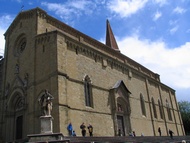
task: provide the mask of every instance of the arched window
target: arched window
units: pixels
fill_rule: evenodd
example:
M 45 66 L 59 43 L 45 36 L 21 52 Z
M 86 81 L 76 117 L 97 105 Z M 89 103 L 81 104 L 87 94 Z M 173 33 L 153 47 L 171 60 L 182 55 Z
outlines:
M 146 111 L 144 98 L 142 94 L 140 94 L 140 101 L 141 107 L 142 115 L 146 116 Z
M 157 118 L 156 106 L 154 101 L 153 96 L 151 100 L 152 100 L 152 106 L 153 110 L 154 118 Z
M 161 105 L 160 100 L 158 100 L 159 111 L 160 113 L 160 118 L 163 119 L 164 118 L 163 115 L 163 109 Z
M 166 98 L 166 105 L 168 117 L 169 120 L 172 120 L 172 116 L 170 106 L 168 101 L 167 100 Z
M 85 104 L 86 106 L 93 107 L 93 103 L 92 90 L 92 86 L 90 77 L 87 75 L 86 75 L 84 79 L 84 90 L 85 100 Z

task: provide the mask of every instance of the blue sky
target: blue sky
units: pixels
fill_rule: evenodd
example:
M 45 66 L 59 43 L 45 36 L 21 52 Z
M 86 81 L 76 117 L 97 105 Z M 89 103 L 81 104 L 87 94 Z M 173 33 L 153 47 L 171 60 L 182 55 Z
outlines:
M 50 15 L 91 37 L 101 42 L 105 43 L 106 18 L 109 20 L 120 50 L 123 54 L 127 56 L 160 75 L 161 82 L 176 90 L 176 96 L 178 101 L 185 100 L 190 101 L 190 23 L 188 20 L 190 16 L 190 0 L 47 0 L 0 0 L 0 55 L 3 55 L 4 51 L 4 37 L 3 35 L 12 21 L 21 10 L 30 10 L 28 9 L 39 7 L 44 10 Z

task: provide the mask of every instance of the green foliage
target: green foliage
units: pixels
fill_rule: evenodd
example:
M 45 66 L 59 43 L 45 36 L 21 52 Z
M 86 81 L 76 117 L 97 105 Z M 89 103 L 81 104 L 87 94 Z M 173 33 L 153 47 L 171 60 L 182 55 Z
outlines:
M 190 102 L 186 101 L 182 101 L 178 102 L 180 113 L 181 111 L 181 115 L 184 127 L 186 134 L 190 134 Z

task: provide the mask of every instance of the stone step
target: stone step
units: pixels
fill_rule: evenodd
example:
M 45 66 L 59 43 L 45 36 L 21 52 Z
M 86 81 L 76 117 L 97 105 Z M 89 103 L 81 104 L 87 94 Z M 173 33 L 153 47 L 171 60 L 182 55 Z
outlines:
M 190 136 L 174 136 L 172 140 L 169 136 L 164 136 L 160 137 L 156 136 L 143 136 L 145 137 L 138 136 L 134 137 L 128 136 L 118 137 L 120 136 L 112 137 L 73 137 L 65 136 L 62 138 L 58 138 L 53 140 L 48 138 L 45 142 L 43 141 L 35 141 L 35 143 L 69 143 L 181 143 L 182 140 L 186 140 L 186 143 L 190 143 Z M 11 143 L 30 143 L 29 139 L 30 139 L 31 135 L 28 139 L 17 141 L 19 140 L 12 142 L 8 142 Z M 34 136 L 33 134 L 32 136 Z
M 186 140 L 186 142 L 190 142 L 190 136 L 174 136 L 172 140 L 169 136 L 158 137 L 147 136 L 145 137 L 64 137 L 64 139 L 69 139 L 71 143 L 93 143 L 91 142 L 98 143 L 129 143 L 147 143 L 181 143 L 182 140 Z

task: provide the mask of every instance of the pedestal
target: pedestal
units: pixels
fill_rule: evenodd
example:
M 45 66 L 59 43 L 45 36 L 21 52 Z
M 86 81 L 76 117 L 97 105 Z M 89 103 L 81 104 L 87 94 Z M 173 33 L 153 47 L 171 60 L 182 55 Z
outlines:
M 37 143 L 37 142 L 41 143 L 52 142 L 57 143 L 57 142 L 61 143 L 65 142 L 63 143 L 68 143 L 71 141 L 68 139 L 64 139 L 64 138 L 63 134 L 59 133 L 54 133 L 50 134 L 46 133 L 47 134 L 34 134 L 28 135 L 29 142 L 27 143 Z
M 50 114 L 50 116 L 42 116 L 40 117 L 41 125 L 41 134 L 48 134 L 53 133 L 53 126 L 52 122 L 53 118 Z
M 52 127 L 53 129 L 53 123 L 52 123 L 53 118 L 50 114 L 49 116 L 42 116 L 40 117 L 41 127 L 41 133 L 39 134 L 34 134 L 28 135 L 28 139 L 29 143 L 44 143 L 49 142 L 54 143 L 52 142 L 56 143 L 58 142 L 61 143 L 68 143 L 71 141 L 68 139 L 64 139 L 64 137 L 62 133 L 53 133 Z

